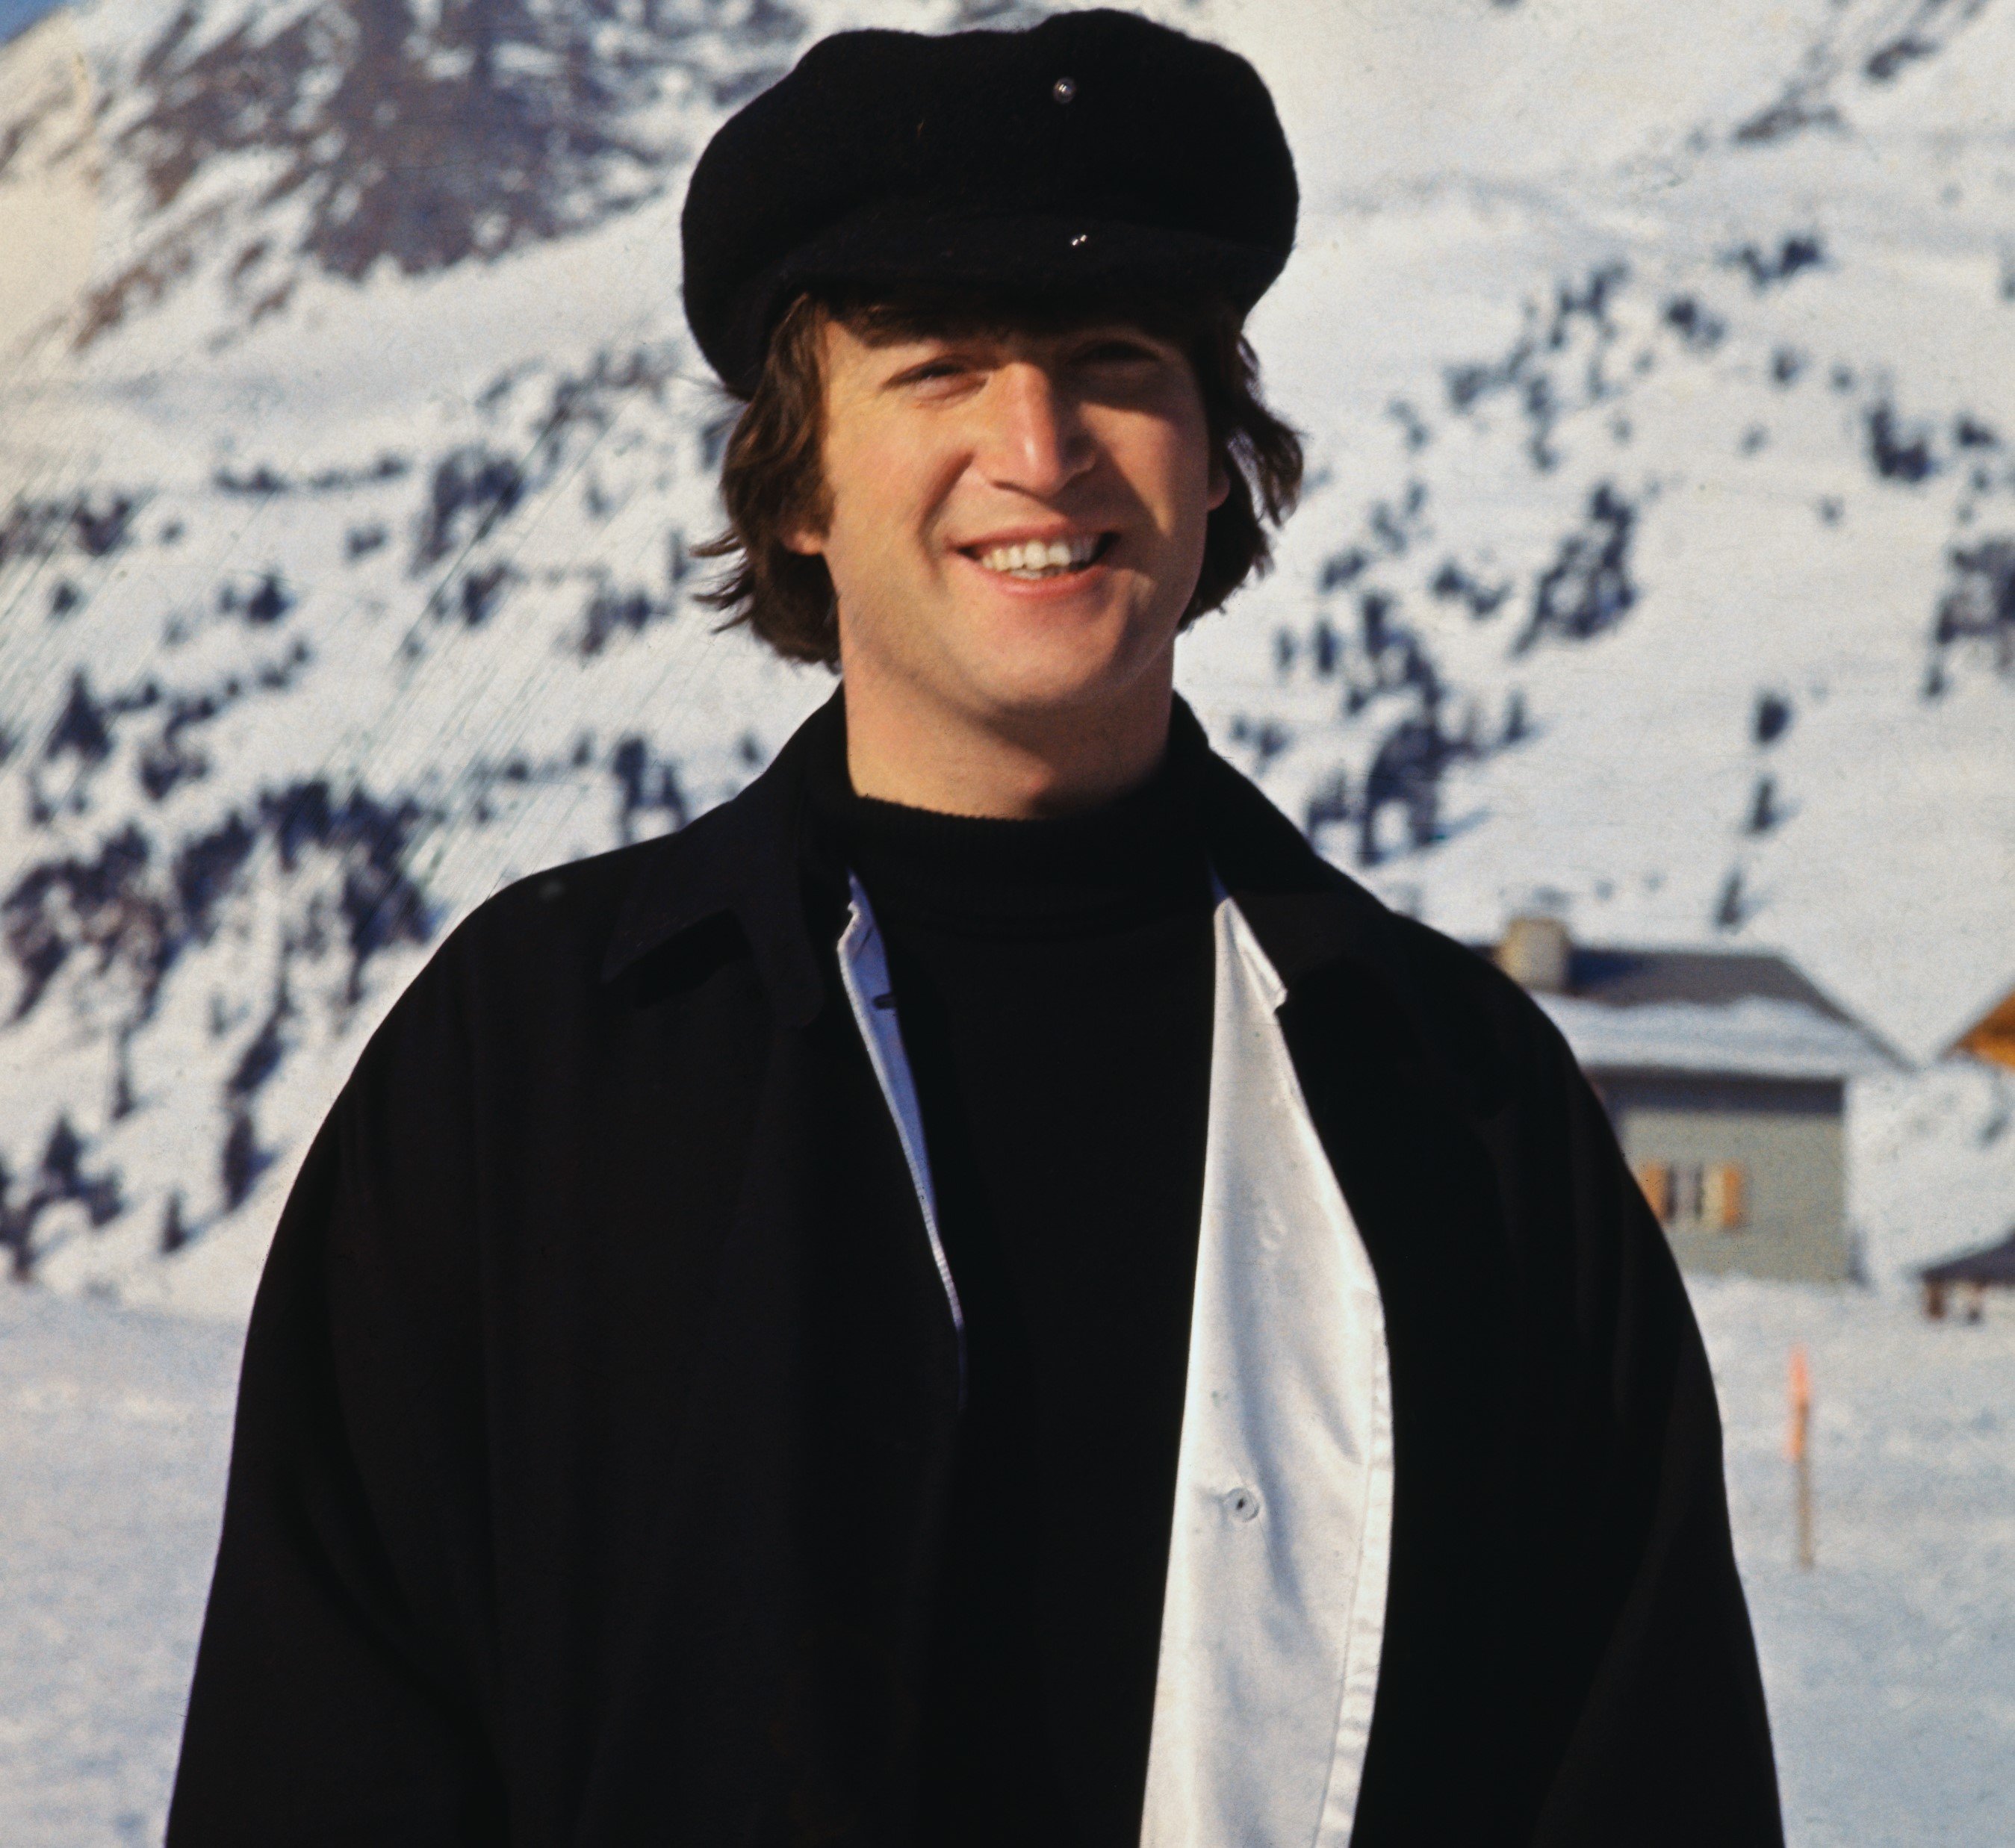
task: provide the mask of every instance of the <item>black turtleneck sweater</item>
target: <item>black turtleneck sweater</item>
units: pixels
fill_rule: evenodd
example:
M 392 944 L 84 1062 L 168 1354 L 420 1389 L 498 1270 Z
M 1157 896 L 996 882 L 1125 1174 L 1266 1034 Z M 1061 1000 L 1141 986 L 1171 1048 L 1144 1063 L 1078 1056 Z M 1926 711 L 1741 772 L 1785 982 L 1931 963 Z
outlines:
M 898 1018 L 918 1088 L 943 1237 L 967 1322 L 968 1394 L 950 1492 L 924 1711 L 919 1844 L 934 1848 L 1002 1843 L 1135 1848 L 1138 1840 L 1180 1434 L 1204 1161 L 1212 996 L 1210 878 L 1190 795 L 1202 740 L 1179 723 L 1162 765 L 1146 785 L 1091 812 L 1047 820 L 961 818 L 857 796 L 847 778 L 843 723 L 833 723 L 811 774 L 817 824 L 867 891 L 886 943 Z

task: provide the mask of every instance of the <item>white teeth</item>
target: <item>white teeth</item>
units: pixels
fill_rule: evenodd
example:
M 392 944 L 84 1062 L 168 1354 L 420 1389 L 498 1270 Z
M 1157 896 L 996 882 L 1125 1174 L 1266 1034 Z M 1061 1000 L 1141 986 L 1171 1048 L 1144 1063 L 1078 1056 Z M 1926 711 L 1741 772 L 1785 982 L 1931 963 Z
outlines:
M 993 547 L 978 555 L 978 562 L 988 570 L 1025 579 L 1039 579 L 1084 568 L 1097 555 L 1102 541 L 1098 536 L 1047 542 L 1030 541 Z

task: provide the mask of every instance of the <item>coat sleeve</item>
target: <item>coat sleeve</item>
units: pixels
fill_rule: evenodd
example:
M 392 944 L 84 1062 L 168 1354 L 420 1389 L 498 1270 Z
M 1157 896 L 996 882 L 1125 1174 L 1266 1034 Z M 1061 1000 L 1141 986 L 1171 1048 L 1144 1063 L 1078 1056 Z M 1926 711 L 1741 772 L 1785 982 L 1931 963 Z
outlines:
M 1722 1843 L 1777 1848 L 1783 1834 L 1771 1739 L 1754 1639 L 1733 1552 L 1726 1495 L 1720 1421 L 1706 1352 L 1670 1247 L 1626 1165 L 1602 1104 L 1557 1035 L 1547 1031 L 1552 1087 L 1561 1098 L 1578 1258 L 1576 1319 L 1607 1437 L 1604 1612 L 1591 1678 L 1542 1811 L 1535 1841 L 1543 1848 L 1596 1848 L 1599 1843 Z
M 428 971 L 394 1010 L 312 1144 L 282 1216 L 256 1299 L 245 1351 L 219 1553 L 201 1638 L 167 1835 L 169 1848 L 252 1844 L 473 1844 L 503 1839 L 469 1613 L 480 1604 L 480 1564 L 458 1540 L 454 1472 L 440 1469 L 429 1440 L 440 1416 L 414 1365 L 411 1330 L 415 1315 L 437 1318 L 444 1368 L 474 1367 L 457 1314 L 429 1299 L 442 1262 L 437 1251 L 400 1255 L 420 1220 L 451 1211 L 456 1177 L 451 1082 L 443 1083 L 441 1035 L 454 1029 Z M 431 1094 L 435 1101 L 399 1125 L 400 1107 Z

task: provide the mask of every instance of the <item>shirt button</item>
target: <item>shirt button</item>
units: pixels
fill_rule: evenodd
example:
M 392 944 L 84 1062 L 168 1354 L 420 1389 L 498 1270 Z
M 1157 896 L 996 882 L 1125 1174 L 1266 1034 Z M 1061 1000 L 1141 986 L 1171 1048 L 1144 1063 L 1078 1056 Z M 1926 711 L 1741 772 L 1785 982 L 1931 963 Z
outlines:
M 1073 100 L 1077 92 L 1077 84 L 1073 78 L 1067 75 L 1058 77 L 1053 84 L 1051 94 L 1054 101 L 1060 105 L 1068 105 Z
M 1261 1499 L 1256 1490 L 1241 1486 L 1228 1491 L 1223 1498 L 1224 1507 L 1233 1517 L 1242 1522 L 1249 1522 L 1257 1518 L 1261 1510 Z

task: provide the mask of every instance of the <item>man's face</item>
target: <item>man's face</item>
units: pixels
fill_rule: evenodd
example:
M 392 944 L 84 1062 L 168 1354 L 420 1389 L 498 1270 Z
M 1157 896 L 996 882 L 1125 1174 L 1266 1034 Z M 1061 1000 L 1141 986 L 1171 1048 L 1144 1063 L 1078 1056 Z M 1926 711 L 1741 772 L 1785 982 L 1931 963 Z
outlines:
M 823 458 L 832 513 L 824 533 L 794 535 L 793 545 L 824 555 L 836 591 L 842 671 L 851 684 L 871 678 L 883 692 L 983 725 L 1109 713 L 1132 700 L 1166 697 L 1175 635 L 1200 574 L 1209 511 L 1223 501 L 1227 483 L 1212 465 L 1205 412 L 1192 368 L 1181 348 L 1122 322 L 1088 325 L 1065 333 L 993 333 L 867 340 L 835 319 L 823 328 L 826 423 Z

